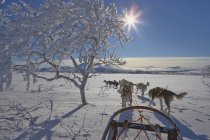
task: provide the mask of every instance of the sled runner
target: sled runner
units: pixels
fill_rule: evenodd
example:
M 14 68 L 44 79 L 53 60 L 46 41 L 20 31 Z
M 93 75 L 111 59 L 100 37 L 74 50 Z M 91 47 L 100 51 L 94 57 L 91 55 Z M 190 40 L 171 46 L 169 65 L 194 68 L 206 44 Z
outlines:
M 150 107 L 142 106 L 133 106 L 129 107 L 123 108 L 119 110 L 112 115 L 104 132 L 102 138 L 102 140 L 128 140 L 126 139 L 135 140 L 144 139 L 149 140 L 153 139 L 157 140 L 182 140 L 182 138 L 179 129 L 170 117 L 160 111 Z M 130 110 L 130 116 L 129 118 L 128 116 Z M 152 119 L 156 121 L 152 122 Z M 149 116 L 148 114 L 153 114 Z M 129 119 L 126 119 L 127 116 Z

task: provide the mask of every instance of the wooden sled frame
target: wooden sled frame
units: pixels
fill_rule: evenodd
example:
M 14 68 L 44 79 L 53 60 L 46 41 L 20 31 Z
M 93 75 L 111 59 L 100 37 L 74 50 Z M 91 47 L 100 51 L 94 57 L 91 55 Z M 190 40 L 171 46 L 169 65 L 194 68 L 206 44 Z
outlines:
M 111 139 L 111 140 L 115 140 L 117 139 L 118 127 L 124 127 L 126 123 L 127 124 L 127 128 L 132 129 L 136 129 L 148 131 L 154 131 L 156 130 L 160 133 L 167 133 L 168 135 L 168 140 L 182 140 L 182 138 L 179 129 L 170 117 L 160 111 L 150 107 L 144 106 L 133 106 L 129 107 L 123 108 L 114 113 L 111 117 L 107 125 L 102 137 L 102 140 L 106 140 L 107 135 L 110 129 L 114 130 L 113 131 L 113 135 Z M 131 123 L 126 120 L 124 122 L 120 122 L 113 119 L 117 116 L 117 115 L 128 110 L 132 110 L 134 109 L 140 109 L 147 110 L 158 113 L 159 114 L 169 121 L 172 125 L 173 128 L 161 127 L 163 126 L 155 125 L 143 124 L 135 123 Z

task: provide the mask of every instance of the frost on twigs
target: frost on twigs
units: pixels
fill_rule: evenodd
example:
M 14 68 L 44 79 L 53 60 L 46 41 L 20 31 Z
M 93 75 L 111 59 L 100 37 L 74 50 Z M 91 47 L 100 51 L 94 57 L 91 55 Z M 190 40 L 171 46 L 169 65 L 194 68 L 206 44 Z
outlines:
M 117 64 L 122 65 L 126 63 L 123 60 L 118 58 L 115 52 L 115 48 L 119 46 L 123 47 L 124 45 L 130 38 L 126 33 L 126 29 L 122 20 L 123 14 L 119 14 L 116 6 L 112 4 L 105 6 L 101 0 L 69 1 L 55 0 L 57 1 L 45 1 L 37 10 L 22 0 L 17 3 L 12 3 L 5 12 L 9 14 L 4 14 L 3 19 L 9 23 L 7 24 L 1 24 L 3 31 L 4 31 L 2 35 L 4 44 L 8 45 L 12 53 L 17 57 L 14 57 L 24 63 L 25 78 L 27 82 L 26 89 L 28 90 L 30 86 L 30 78 L 31 76 L 44 79 L 48 81 L 56 80 L 61 78 L 67 80 L 75 85 L 80 90 L 81 100 L 83 104 L 87 104 L 85 96 L 85 88 L 88 78 L 95 76 L 94 70 L 94 66 L 102 63 L 109 64 Z M 50 77 L 45 77 L 47 76 L 39 73 L 43 71 L 47 69 L 55 74 Z M 70 61 L 70 63 L 65 63 L 66 59 Z
M 4 89 L 8 89 L 10 87 L 12 78 L 11 67 L 11 59 L 10 54 L 8 48 L 6 48 L 4 49 L 3 47 L 3 51 L 0 51 L 0 91 L 2 91 Z
M 202 79 L 202 83 L 209 88 L 209 93 L 210 91 L 210 65 L 206 66 L 203 70 L 203 77 L 200 79 Z
M 86 117 L 87 113 L 87 112 L 83 115 L 81 115 L 82 117 L 80 121 L 78 122 L 74 121 L 74 122 L 70 124 L 68 122 L 68 124 L 63 121 L 60 122 L 60 126 L 62 130 L 63 129 L 65 133 L 64 133 L 61 135 L 69 138 L 73 140 L 75 140 L 82 137 L 85 139 L 88 139 L 93 132 L 96 126 L 97 122 L 98 121 L 93 121 L 93 123 L 90 127 L 90 125 L 87 125 L 90 120 Z
M 52 99 L 44 99 L 44 101 L 42 101 L 37 105 L 31 105 L 27 106 L 22 103 L 21 103 L 18 101 L 13 100 L 9 99 L 3 99 L 1 100 L 0 101 L 0 133 L 1 131 L 0 139 L 2 139 L 4 134 L 5 133 L 1 133 L 5 131 L 8 133 L 8 131 L 12 133 L 13 135 L 14 131 L 21 131 L 21 130 L 34 128 L 43 127 L 51 120 L 52 114 L 54 110 L 54 106 L 53 101 Z M 2 138 L 1 136 L 2 134 Z

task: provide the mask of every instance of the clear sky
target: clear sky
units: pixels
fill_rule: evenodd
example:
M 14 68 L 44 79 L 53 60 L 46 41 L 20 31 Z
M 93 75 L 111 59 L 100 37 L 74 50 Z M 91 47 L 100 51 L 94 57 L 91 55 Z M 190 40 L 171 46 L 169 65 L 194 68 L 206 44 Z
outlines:
M 138 18 L 143 24 L 137 24 L 137 30 L 131 29 L 130 33 L 133 37 L 133 40 L 126 44 L 126 47 L 123 49 L 117 49 L 119 55 L 125 57 L 210 57 L 210 0 L 104 0 L 105 5 L 106 4 L 114 3 L 118 6 L 119 12 L 126 8 L 129 9 L 133 6 L 137 7 L 137 9 L 143 14 Z M 42 0 L 29 0 L 33 5 L 38 6 Z M 5 6 L 8 2 L 13 0 L 7 0 L 4 4 L 0 6 Z
M 139 31 L 131 30 L 131 34 L 133 35 L 133 40 L 127 44 L 125 49 L 121 50 L 119 49 L 118 51 L 121 56 L 130 57 L 194 57 L 199 57 L 210 56 L 210 0 L 104 0 L 106 4 L 112 2 L 116 3 L 120 10 L 127 8 L 129 9 L 132 6 L 137 6 L 142 13 L 142 16 L 138 19 L 144 23 L 136 25 L 138 30 Z

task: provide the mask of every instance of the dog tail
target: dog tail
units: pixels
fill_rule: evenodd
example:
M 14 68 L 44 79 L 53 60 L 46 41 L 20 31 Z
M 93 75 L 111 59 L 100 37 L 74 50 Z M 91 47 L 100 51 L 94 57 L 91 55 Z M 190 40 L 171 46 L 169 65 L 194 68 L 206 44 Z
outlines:
M 186 93 L 188 92 L 183 92 L 179 94 L 177 94 L 174 96 L 178 99 L 181 99 L 188 94 Z

